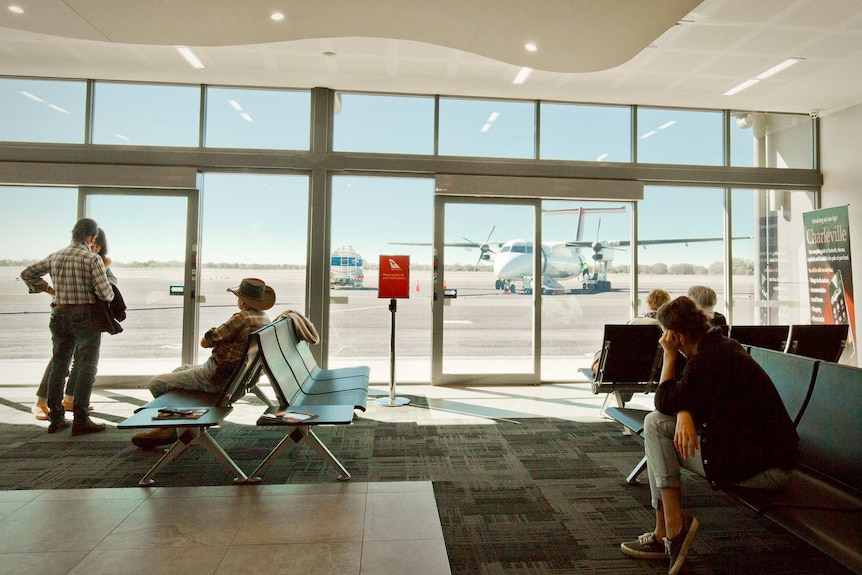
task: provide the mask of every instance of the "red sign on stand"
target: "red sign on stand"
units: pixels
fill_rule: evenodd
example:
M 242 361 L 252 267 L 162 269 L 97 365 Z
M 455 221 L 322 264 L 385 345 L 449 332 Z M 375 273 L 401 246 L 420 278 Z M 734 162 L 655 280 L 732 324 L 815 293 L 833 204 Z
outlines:
M 409 255 L 381 255 L 379 266 L 379 281 L 378 298 L 409 298 L 410 291 L 409 264 Z

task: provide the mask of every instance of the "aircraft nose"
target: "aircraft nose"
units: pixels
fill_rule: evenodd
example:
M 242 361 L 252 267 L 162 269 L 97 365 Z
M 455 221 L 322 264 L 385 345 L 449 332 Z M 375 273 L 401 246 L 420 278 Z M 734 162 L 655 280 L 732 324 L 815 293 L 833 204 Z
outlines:
M 519 277 L 524 274 L 519 273 L 519 265 L 516 258 L 509 255 L 504 256 L 501 254 L 495 258 L 495 274 L 502 279 L 510 279 Z

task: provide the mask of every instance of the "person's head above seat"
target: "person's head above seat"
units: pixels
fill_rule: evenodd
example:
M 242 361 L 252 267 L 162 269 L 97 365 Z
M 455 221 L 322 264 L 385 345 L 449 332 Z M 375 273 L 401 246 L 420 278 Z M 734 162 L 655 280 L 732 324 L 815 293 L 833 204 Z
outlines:
M 237 288 L 226 289 L 238 297 L 238 306 L 242 309 L 253 309 L 259 311 L 264 311 L 272 308 L 275 302 L 276 296 L 273 288 L 267 286 L 263 280 L 255 278 L 244 278 Z
M 664 304 L 671 300 L 670 294 L 666 291 L 662 289 L 653 289 L 648 295 L 646 301 L 649 310 L 656 310 Z
M 680 296 L 666 303 L 658 309 L 657 318 L 662 328 L 667 331 L 673 331 L 682 336 L 690 343 L 698 342 L 709 331 L 710 325 L 707 317 L 694 300 L 686 296 Z
M 688 292 L 688 297 L 692 299 L 700 308 L 708 313 L 711 312 L 717 303 L 717 294 L 712 288 L 701 285 L 691 286 Z

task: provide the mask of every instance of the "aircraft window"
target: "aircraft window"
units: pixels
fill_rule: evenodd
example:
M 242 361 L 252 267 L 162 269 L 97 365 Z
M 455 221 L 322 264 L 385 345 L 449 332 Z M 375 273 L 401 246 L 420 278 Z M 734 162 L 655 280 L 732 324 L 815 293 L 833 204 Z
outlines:
M 512 251 L 512 247 L 508 245 L 502 246 L 501 253 L 506 253 Z

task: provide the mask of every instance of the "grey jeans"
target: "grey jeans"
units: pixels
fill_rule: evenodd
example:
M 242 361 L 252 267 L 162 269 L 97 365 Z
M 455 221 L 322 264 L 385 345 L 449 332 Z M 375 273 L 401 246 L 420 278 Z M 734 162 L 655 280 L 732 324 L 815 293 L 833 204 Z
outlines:
M 211 383 L 211 379 L 218 365 L 211 356 L 205 363 L 200 365 L 188 364 L 182 365 L 170 373 L 154 376 L 147 385 L 155 398 L 171 390 L 176 389 L 208 392 L 215 393 L 222 391 L 222 386 Z
M 647 471 L 651 494 L 651 502 L 654 509 L 661 509 L 660 490 L 664 488 L 681 488 L 680 470 L 684 468 L 706 478 L 700 448 L 700 440 L 694 455 L 684 459 L 677 453 L 673 442 L 677 416 L 654 411 L 646 416 L 644 423 L 645 452 L 647 459 Z M 771 468 L 737 484 L 739 486 L 757 489 L 782 489 L 788 481 L 789 472 L 778 468 Z

